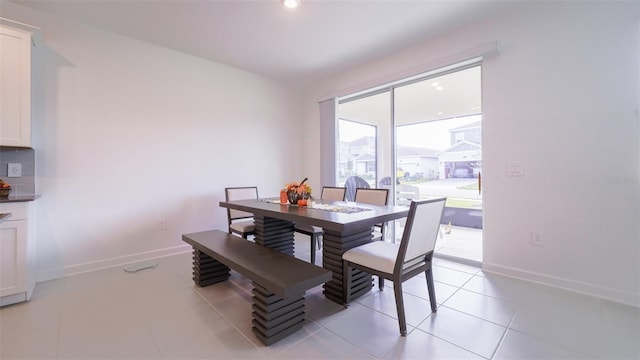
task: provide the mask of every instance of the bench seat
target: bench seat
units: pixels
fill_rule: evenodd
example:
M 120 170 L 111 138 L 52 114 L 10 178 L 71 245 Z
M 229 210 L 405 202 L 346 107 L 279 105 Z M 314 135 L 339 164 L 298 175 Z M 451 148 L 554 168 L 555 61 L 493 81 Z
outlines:
M 304 295 L 306 290 L 330 281 L 332 277 L 332 272 L 289 255 L 251 242 L 219 230 L 207 231 L 182 235 L 183 240 L 194 248 L 193 275 L 194 282 L 201 287 L 227 280 L 231 269 L 253 281 L 253 332 L 264 343 L 269 345 L 285 337 L 301 328 L 304 322 Z

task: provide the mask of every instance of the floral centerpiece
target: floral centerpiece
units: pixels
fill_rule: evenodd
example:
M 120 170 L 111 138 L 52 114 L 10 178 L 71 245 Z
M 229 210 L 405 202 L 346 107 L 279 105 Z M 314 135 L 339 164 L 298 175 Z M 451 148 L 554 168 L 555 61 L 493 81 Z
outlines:
M 307 201 L 310 197 L 313 189 L 307 184 L 304 183 L 308 180 L 306 177 L 303 181 L 297 182 L 287 183 L 283 189 L 284 192 L 286 192 L 289 203 L 302 206 L 306 206 Z

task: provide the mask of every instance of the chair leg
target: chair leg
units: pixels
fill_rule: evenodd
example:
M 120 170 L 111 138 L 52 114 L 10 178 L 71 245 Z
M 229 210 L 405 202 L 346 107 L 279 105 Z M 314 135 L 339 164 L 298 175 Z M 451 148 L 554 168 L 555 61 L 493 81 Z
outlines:
M 380 276 L 378 276 L 378 280 L 379 290 L 382 291 L 384 290 L 384 278 Z
M 429 264 L 429 265 L 425 271 L 425 275 L 427 283 L 430 302 L 432 312 L 436 312 L 437 311 L 437 307 L 435 289 L 434 285 L 433 274 L 431 266 L 431 264 Z
M 407 332 L 406 325 L 406 321 L 403 301 L 402 286 L 402 282 L 396 279 L 394 282 L 394 289 L 396 305 L 398 317 L 400 332 L 401 336 L 406 336 Z
M 311 256 L 310 254 L 312 264 L 315 264 L 316 256 L 316 249 L 317 235 L 313 234 L 310 236 L 311 240 L 310 248 Z

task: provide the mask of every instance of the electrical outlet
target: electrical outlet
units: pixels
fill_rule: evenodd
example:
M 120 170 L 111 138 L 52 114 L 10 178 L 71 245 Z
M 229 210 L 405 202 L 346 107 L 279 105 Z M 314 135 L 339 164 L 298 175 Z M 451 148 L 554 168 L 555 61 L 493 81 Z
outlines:
M 22 164 L 20 163 L 9 163 L 7 169 L 7 176 L 17 178 L 22 176 Z
M 162 230 L 166 230 L 167 228 L 167 224 L 166 219 L 162 218 L 159 222 L 159 229 Z
M 531 233 L 531 241 L 532 245 L 537 246 L 543 246 L 544 244 L 544 237 L 543 233 L 534 231 L 534 232 Z

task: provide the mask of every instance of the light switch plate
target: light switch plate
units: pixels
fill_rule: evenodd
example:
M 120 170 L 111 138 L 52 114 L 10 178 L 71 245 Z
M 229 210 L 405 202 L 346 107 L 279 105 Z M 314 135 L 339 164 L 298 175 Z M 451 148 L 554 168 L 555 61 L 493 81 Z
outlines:
M 20 163 L 9 163 L 8 165 L 7 172 L 7 176 L 11 178 L 12 177 L 16 178 L 22 176 L 22 164 Z
M 507 176 L 518 176 L 516 177 L 524 176 L 524 170 L 521 164 L 519 163 L 510 163 L 508 164 L 507 165 Z

